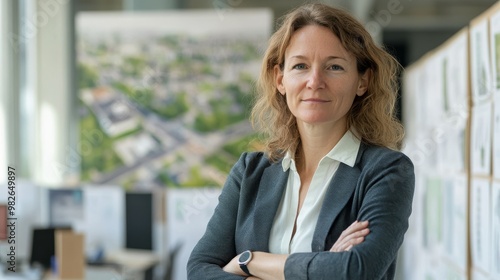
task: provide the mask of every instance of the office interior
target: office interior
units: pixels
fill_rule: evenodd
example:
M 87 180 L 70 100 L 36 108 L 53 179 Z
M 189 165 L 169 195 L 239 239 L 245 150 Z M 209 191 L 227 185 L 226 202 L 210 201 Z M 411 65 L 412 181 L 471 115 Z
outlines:
M 290 10 L 307 1 L 219 0 L 5 0 L 0 5 L 0 279 L 186 279 L 185 265 L 190 251 L 203 232 L 213 210 L 228 171 L 241 152 L 258 148 L 255 134 L 248 122 L 248 105 L 267 39 L 275 28 L 276 20 Z M 375 40 L 395 56 L 403 67 L 397 112 L 405 127 L 406 136 L 403 150 L 415 164 L 416 188 L 410 225 L 399 254 L 396 279 L 500 279 L 500 2 L 491 0 L 377 0 L 371 1 L 323 0 L 328 4 L 346 9 L 362 22 Z

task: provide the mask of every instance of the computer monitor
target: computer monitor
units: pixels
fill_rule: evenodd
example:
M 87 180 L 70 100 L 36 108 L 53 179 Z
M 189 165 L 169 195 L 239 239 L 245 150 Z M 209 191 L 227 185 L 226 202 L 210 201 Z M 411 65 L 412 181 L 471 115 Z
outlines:
M 135 249 L 153 250 L 153 198 L 152 193 L 148 192 L 147 193 L 139 192 L 127 192 L 125 205 L 126 213 L 126 248 Z
M 51 259 L 55 254 L 55 231 L 61 229 L 72 229 L 69 227 L 51 227 L 49 228 L 37 228 L 33 229 L 32 234 L 31 254 L 30 261 L 30 265 L 38 264 L 43 266 L 46 270 L 51 268 Z

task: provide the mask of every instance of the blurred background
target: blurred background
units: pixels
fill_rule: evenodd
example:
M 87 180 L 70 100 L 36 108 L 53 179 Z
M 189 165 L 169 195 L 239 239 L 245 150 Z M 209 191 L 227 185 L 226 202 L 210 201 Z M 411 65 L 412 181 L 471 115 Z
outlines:
M 81 277 L 88 279 L 185 279 L 185 264 L 190 251 L 204 230 L 227 174 L 242 152 L 259 149 L 259 137 L 248 123 L 248 114 L 263 52 L 279 17 L 306 1 L 218 0 L 7 0 L 0 3 L 0 171 L 0 268 L 0 279 L 42 279 Z M 500 279 L 500 204 L 498 135 L 500 119 L 495 99 L 499 100 L 497 68 L 500 49 L 496 0 L 384 0 L 364 1 L 332 0 L 320 2 L 346 9 L 361 21 L 376 41 L 394 55 L 406 70 L 401 73 L 401 87 L 396 111 L 407 130 L 405 151 L 416 164 L 417 186 L 410 228 L 400 254 L 397 279 Z M 13 250 L 17 273 L 9 273 L 9 255 Z M 53 268 L 63 260 L 70 260 L 69 271 Z M 7 228 L 7 218 L 17 218 L 15 230 Z M 81 260 L 73 253 L 80 251 L 86 256 Z M 14 251 L 9 244 L 12 238 L 17 241 Z

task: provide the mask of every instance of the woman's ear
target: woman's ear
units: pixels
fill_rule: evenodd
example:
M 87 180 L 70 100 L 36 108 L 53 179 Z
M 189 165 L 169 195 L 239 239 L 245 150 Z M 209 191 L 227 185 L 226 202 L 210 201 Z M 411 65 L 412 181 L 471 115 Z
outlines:
M 274 67 L 274 71 L 275 85 L 279 92 L 283 95 L 285 95 L 286 91 L 282 82 L 283 78 L 283 72 L 279 65 L 275 65 Z
M 372 70 L 371 69 L 367 69 L 361 76 L 359 81 L 358 88 L 356 94 L 359 96 L 361 96 L 365 94 L 368 89 L 368 86 L 371 78 L 372 72 Z

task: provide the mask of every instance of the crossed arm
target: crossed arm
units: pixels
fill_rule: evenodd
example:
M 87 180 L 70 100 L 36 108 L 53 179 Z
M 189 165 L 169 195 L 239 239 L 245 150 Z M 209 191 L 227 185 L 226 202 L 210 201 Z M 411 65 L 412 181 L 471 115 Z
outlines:
M 245 279 L 249 280 L 270 279 L 285 279 L 284 274 L 284 268 L 288 255 L 280 254 L 274 254 L 263 252 L 253 252 L 252 260 L 248 265 L 249 271 L 254 275 Z M 339 238 L 329 251 L 334 252 L 349 251 L 350 249 L 364 241 L 365 236 L 369 234 L 368 221 L 360 222 L 356 221 L 346 229 L 344 230 Z M 223 267 L 223 270 L 230 273 L 242 276 L 248 276 L 240 269 L 238 262 L 239 254 L 228 263 L 228 264 Z
M 340 279 L 392 279 L 395 268 L 395 259 L 407 228 L 414 188 L 413 166 L 407 157 L 401 156 L 375 154 L 369 167 L 365 168 L 358 181 L 363 188 L 354 194 L 351 206 L 357 218 L 362 221 L 369 221 L 369 234 L 363 232 L 363 224 L 356 224 L 345 230 L 330 249 L 331 252 L 321 250 L 305 253 L 295 253 L 288 255 L 276 255 L 257 251 L 248 266 L 255 279 L 323 279 L 331 274 Z M 247 232 L 252 230 L 253 225 L 247 222 L 248 213 L 244 212 L 240 218 L 237 213 L 247 207 L 239 208 L 239 203 L 251 203 L 252 199 L 240 201 L 240 187 L 245 171 L 247 162 L 243 156 L 241 166 L 237 166 L 228 178 L 228 187 L 224 189 L 219 199 L 220 203 L 207 227 L 205 234 L 194 249 L 187 266 L 189 279 L 217 279 L 238 280 L 246 279 L 237 262 L 236 253 L 252 247 L 237 248 L 238 242 L 247 242 L 251 235 L 241 235 L 238 241 L 236 232 Z M 342 216 L 337 219 L 349 219 L 349 216 Z

